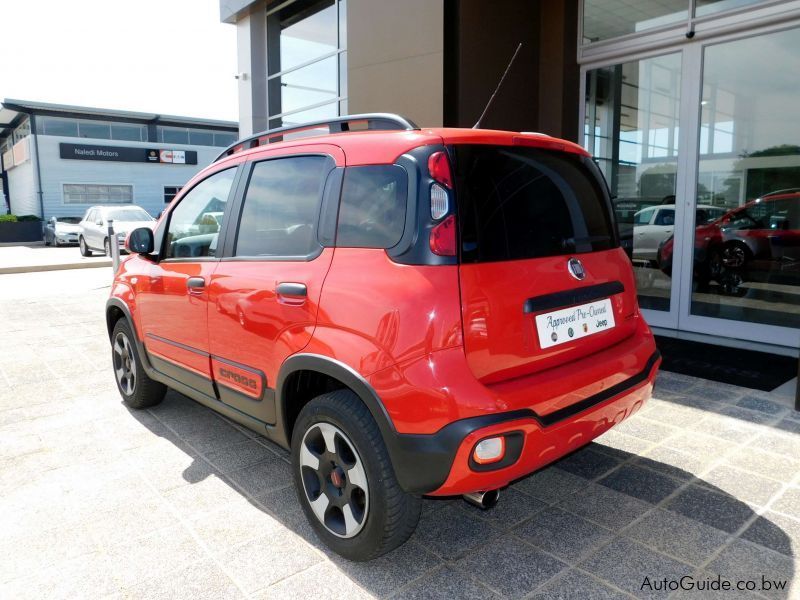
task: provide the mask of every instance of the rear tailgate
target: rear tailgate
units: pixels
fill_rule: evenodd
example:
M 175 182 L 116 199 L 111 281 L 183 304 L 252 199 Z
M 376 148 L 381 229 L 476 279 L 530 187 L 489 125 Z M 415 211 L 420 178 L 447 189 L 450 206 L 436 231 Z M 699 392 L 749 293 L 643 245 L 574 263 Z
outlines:
M 582 359 L 634 334 L 636 305 L 633 276 L 629 260 L 618 246 L 609 200 L 602 179 L 589 158 L 577 154 L 516 146 L 456 145 L 453 151 L 461 242 L 460 279 L 465 350 L 470 369 L 485 384 L 497 383 Z

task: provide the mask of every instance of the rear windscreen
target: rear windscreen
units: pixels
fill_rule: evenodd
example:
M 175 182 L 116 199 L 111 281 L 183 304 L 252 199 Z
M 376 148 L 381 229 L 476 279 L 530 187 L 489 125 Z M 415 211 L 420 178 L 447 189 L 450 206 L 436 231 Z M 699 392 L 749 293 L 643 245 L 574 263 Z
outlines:
M 461 242 L 461 258 L 463 262 L 487 262 L 526 259 L 605 250 L 617 245 L 602 181 L 588 158 L 577 155 L 531 148 L 479 145 L 456 145 L 454 151 L 457 197 Z

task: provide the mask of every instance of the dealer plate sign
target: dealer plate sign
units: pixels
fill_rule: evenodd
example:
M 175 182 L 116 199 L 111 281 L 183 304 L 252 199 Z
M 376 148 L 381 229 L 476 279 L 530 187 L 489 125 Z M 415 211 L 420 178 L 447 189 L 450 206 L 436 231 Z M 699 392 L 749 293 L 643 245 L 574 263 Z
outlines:
M 611 300 L 606 298 L 605 300 L 589 303 L 578 306 L 542 314 L 535 317 L 536 327 L 541 348 L 547 348 L 591 335 L 601 331 L 613 328 L 615 324 Z

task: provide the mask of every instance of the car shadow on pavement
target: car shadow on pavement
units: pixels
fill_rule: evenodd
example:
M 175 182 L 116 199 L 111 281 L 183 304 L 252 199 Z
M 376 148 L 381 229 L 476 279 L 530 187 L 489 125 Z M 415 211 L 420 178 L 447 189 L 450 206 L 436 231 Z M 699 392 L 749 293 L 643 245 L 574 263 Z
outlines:
M 614 447 L 616 440 L 603 437 L 554 464 L 503 489 L 498 507 L 485 512 L 457 498 L 425 499 L 418 529 L 404 546 L 370 563 L 352 563 L 334 554 L 322 544 L 306 520 L 293 489 L 288 453 L 269 441 L 171 390 L 161 404 L 147 411 L 130 411 L 131 416 L 172 445 L 152 439 L 147 447 L 130 450 L 153 487 L 184 516 L 183 521 L 217 556 L 222 569 L 236 576 L 246 591 L 271 585 L 284 586 L 282 594 L 312 593 L 317 585 L 347 590 L 347 596 L 372 595 L 379 597 L 553 597 L 624 597 L 622 592 L 643 598 L 718 593 L 720 598 L 740 593 L 712 589 L 726 581 L 770 598 L 791 598 L 794 575 L 799 522 L 768 508 L 775 495 L 747 477 L 721 486 L 671 463 L 667 446 L 652 441 L 650 455 Z

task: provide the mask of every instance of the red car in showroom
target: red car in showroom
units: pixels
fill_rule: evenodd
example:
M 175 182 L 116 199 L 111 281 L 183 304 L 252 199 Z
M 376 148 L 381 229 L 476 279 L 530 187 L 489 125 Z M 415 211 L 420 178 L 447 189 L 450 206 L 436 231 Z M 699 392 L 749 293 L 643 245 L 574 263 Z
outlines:
M 638 410 L 650 396 L 660 359 L 651 331 L 639 311 L 631 264 L 619 244 L 608 191 L 596 165 L 581 146 L 544 135 L 474 129 L 421 129 L 397 115 L 372 114 L 274 130 L 239 141 L 185 186 L 152 229 L 136 229 L 126 239 L 131 254 L 116 274 L 106 312 L 115 378 L 123 401 L 132 408 L 152 407 L 171 387 L 288 449 L 298 500 L 320 539 L 351 560 L 370 560 L 403 543 L 416 528 L 423 496 L 465 495 L 482 507 L 495 503 L 499 489 L 581 447 Z
M 765 271 L 787 268 L 797 268 L 800 263 L 800 190 L 791 189 L 768 194 L 729 211 L 713 222 L 696 227 L 694 246 L 694 280 L 703 285 L 714 279 L 723 284 L 731 277 L 739 281 L 750 268 Z M 659 267 L 667 274 L 671 275 L 674 240 L 672 235 L 660 245 L 658 252 Z

